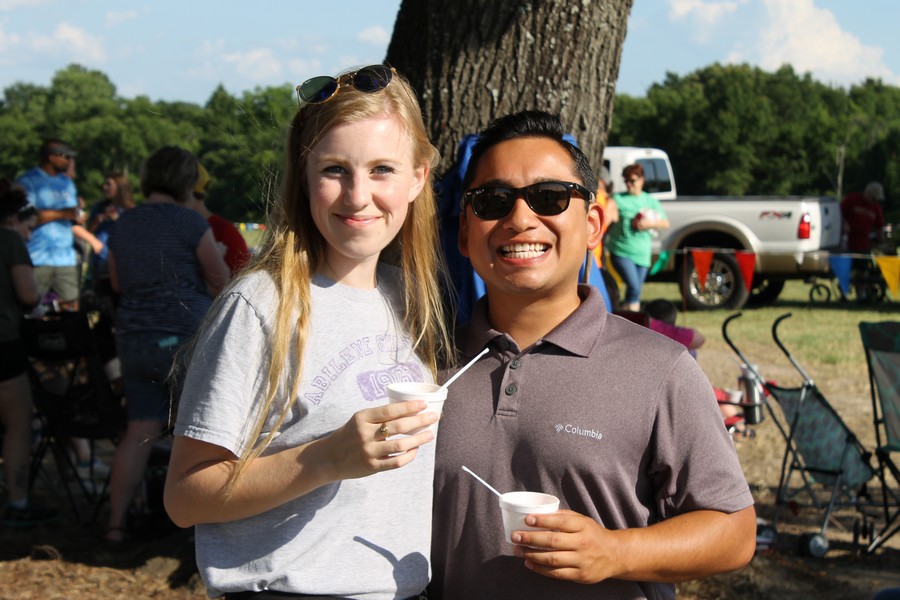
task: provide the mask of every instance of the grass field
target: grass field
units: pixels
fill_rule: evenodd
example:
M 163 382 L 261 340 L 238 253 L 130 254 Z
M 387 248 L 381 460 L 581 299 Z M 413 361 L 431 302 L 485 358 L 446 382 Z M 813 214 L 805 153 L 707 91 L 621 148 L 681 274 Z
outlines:
M 792 316 L 779 326 L 779 337 L 791 353 L 810 374 L 823 373 L 829 370 L 865 372 L 865 364 L 857 325 L 863 321 L 900 320 L 900 303 L 889 292 L 886 300 L 877 304 L 863 305 L 835 300 L 836 293 L 828 303 L 811 303 L 809 299 L 810 285 L 799 281 L 788 282 L 778 300 L 772 305 L 760 308 L 743 309 L 741 317 L 729 324 L 729 334 L 740 350 L 753 360 L 779 352 L 772 339 L 771 326 L 778 316 L 790 312 Z M 677 324 L 698 329 L 706 336 L 710 350 L 728 352 L 737 360 L 736 356 L 724 343 L 721 331 L 723 321 L 735 311 L 679 312 Z M 681 302 L 677 284 L 671 283 L 647 283 L 642 294 L 643 299 L 666 298 L 677 304 Z M 708 352 L 706 345 L 700 352 Z

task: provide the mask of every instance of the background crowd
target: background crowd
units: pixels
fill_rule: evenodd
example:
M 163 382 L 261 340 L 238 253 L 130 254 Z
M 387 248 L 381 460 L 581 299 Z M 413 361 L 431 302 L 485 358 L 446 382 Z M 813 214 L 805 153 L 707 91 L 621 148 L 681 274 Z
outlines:
M 76 151 L 62 139 L 47 139 L 38 148 L 38 164 L 13 181 L 2 181 L 2 274 L 0 334 L 4 370 L 0 379 L 0 412 L 5 430 L 3 456 L 10 497 L 2 518 L 4 525 L 23 528 L 57 518 L 57 511 L 28 500 L 27 487 L 31 432 L 32 396 L 27 374 L 27 351 L 19 330 L 22 316 L 98 311 L 93 329 L 114 389 L 127 398 L 128 425 L 111 466 L 93 456 L 87 440 L 72 437 L 69 448 L 80 476 L 104 478 L 113 467 L 110 482 L 111 516 L 106 536 L 111 542 L 125 537 L 125 519 L 152 448 L 168 420 L 169 395 L 165 382 L 176 351 L 196 330 L 213 297 L 251 257 L 245 241 L 235 226 L 207 209 L 203 200 L 211 177 L 191 152 L 175 147 L 163 147 L 146 160 L 141 176 L 141 202 L 135 201 L 129 176 L 120 172 L 108 173 L 101 187 L 103 199 L 87 213 L 76 183 Z

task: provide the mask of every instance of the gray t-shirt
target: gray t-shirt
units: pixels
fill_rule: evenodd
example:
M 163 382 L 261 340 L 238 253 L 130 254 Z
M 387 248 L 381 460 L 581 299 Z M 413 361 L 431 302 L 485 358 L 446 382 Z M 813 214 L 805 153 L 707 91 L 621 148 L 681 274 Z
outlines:
M 402 468 L 327 485 L 265 513 L 234 522 L 196 526 L 197 563 L 211 595 L 227 592 L 268 590 L 380 600 L 404 598 L 420 593 L 428 582 L 434 443 L 421 447 L 414 461 Z M 359 410 L 388 403 L 385 386 L 394 381 L 433 381 L 429 372 L 412 351 L 410 339 L 402 331 L 399 271 L 382 265 L 378 273 L 379 288 L 367 291 L 347 287 L 316 275 L 311 285 L 311 324 L 303 362 L 303 380 L 298 399 L 266 454 L 315 440 L 341 427 Z M 276 303 L 275 285 L 267 273 L 253 273 L 239 279 L 213 309 L 215 315 L 200 337 L 188 370 L 179 405 L 175 433 L 218 445 L 240 456 L 247 444 L 246 431 L 255 421 L 254 409 L 261 401 Z
M 490 351 L 449 388 L 438 437 L 435 490 L 432 599 L 603 599 L 674 598 L 672 584 L 608 580 L 591 586 L 554 580 L 529 571 L 503 538 L 502 516 L 496 497 L 460 469 L 465 464 L 502 492 L 525 490 L 554 494 L 561 499 L 560 507 L 586 515 L 609 529 L 639 528 L 691 511 L 705 509 L 733 513 L 754 503 L 731 441 L 725 429 L 710 384 L 686 349 L 672 340 L 606 312 L 597 290 L 581 285 L 582 305 L 566 320 L 527 350 L 518 348 L 512 338 L 489 327 L 484 300 L 477 306 L 461 349 L 470 357 L 486 346 Z

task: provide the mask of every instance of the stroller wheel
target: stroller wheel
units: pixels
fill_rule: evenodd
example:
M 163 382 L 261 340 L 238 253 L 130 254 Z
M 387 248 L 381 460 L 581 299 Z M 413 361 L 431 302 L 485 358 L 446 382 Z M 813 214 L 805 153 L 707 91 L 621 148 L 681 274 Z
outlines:
M 800 537 L 800 549 L 802 553 L 818 558 L 824 557 L 829 548 L 829 543 L 827 539 L 824 535 L 818 533 L 816 534 L 807 534 Z

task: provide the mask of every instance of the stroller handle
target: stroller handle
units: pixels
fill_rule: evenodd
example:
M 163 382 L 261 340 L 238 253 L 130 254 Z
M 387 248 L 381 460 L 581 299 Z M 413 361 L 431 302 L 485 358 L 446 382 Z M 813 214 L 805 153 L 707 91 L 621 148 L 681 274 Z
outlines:
M 812 379 L 804 370 L 801 366 L 794 358 L 783 344 L 778 336 L 778 328 L 781 322 L 791 317 L 792 313 L 788 312 L 779 316 L 773 323 L 771 331 L 773 339 L 778 347 L 804 379 L 811 384 L 815 384 Z
M 735 345 L 728 334 L 727 330 L 730 323 L 739 318 L 744 314 L 741 312 L 737 312 L 727 317 L 722 325 L 722 331 L 723 339 L 732 350 L 736 353 L 743 363 L 748 364 L 750 363 L 740 350 Z

